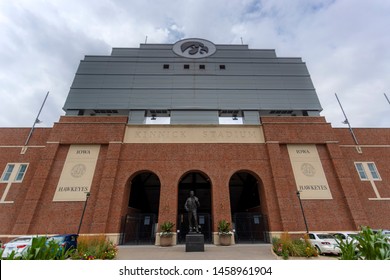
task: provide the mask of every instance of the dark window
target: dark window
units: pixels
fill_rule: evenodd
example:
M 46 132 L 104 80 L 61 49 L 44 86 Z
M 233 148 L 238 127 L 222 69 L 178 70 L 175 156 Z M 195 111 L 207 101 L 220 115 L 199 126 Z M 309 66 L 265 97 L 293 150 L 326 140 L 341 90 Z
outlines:
M 1 179 L 1 181 L 7 182 L 8 180 L 9 182 L 10 177 L 15 166 L 15 164 L 8 164 L 6 167 L 6 168 Z
M 361 180 L 367 180 L 368 178 L 364 169 L 363 164 L 364 163 L 358 163 L 360 162 L 356 163 L 355 164 L 356 168 L 359 174 Z
M 97 114 L 117 114 L 118 112 L 118 110 L 95 110 L 93 111 Z
M 163 67 L 163 69 L 169 69 L 170 65 L 168 64 L 164 64 Z
M 367 163 L 367 165 L 371 173 L 373 179 L 376 180 L 380 179 L 379 173 L 378 172 L 374 163 Z
M 184 64 L 184 69 L 189 69 L 189 67 L 190 69 L 189 64 Z
M 18 172 L 15 178 L 15 181 L 19 181 L 18 182 L 22 181 L 28 166 L 27 164 L 21 164 L 19 168 Z
M 226 68 L 226 66 L 224 65 L 219 65 L 219 69 L 221 70 L 225 70 Z
M 205 65 L 199 65 L 199 69 L 204 70 L 205 69 Z

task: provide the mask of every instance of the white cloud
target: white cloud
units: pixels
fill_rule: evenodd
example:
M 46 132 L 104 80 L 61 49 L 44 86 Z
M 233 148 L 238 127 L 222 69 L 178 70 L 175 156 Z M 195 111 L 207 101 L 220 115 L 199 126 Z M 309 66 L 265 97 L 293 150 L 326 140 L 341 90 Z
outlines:
M 271 0 L 258 1 L 244 0 L 225 1 L 190 0 L 158 1 L 147 0 L 117 1 L 99 0 L 81 1 L 77 0 L 59 1 L 4 1 L 0 2 L 0 35 L 1 39 L 0 54 L 0 126 L 31 126 L 47 91 L 51 92 L 41 116 L 44 126 L 51 126 L 63 113 L 62 108 L 80 60 L 86 55 L 108 55 L 113 47 L 136 47 L 148 37 L 148 43 L 173 43 L 177 40 L 190 37 L 201 37 L 217 43 L 238 44 L 243 40 L 251 48 L 274 48 L 279 56 L 301 57 L 306 63 L 324 109 L 322 114 L 334 126 L 342 126 L 343 116 L 333 93 L 337 92 L 352 125 L 359 127 L 390 127 L 390 106 L 382 93 L 387 92 L 389 97 L 390 69 L 390 38 L 386 29 L 390 24 L 390 2 L 378 0 L 367 1 L 351 0 L 297 0 L 293 1 Z

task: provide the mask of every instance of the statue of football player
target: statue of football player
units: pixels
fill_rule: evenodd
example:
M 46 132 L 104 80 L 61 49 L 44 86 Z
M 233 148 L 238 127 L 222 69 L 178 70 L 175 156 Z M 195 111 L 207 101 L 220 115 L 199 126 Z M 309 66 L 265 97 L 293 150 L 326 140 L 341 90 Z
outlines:
M 191 233 L 195 231 L 195 232 L 199 233 L 199 227 L 197 217 L 197 209 L 200 205 L 198 198 L 194 195 L 194 191 L 190 191 L 190 197 L 188 197 L 185 203 L 185 208 L 188 213 L 189 227 L 189 232 Z

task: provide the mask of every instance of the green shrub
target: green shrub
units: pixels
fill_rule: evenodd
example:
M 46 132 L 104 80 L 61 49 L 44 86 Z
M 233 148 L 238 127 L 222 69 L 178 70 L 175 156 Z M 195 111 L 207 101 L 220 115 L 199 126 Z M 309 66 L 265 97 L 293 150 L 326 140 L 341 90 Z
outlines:
M 97 236 L 80 236 L 78 239 L 78 245 L 77 252 L 72 255 L 72 259 L 90 260 L 97 259 L 114 259 L 117 253 L 117 247 L 103 235 Z
M 357 246 L 358 251 L 359 259 L 374 260 L 390 260 L 390 245 L 387 240 L 387 237 L 380 231 L 375 233 L 368 227 L 362 227 L 362 231 L 356 236 L 356 241 L 357 239 L 359 243 Z
M 358 259 L 357 246 L 356 242 L 355 242 L 352 240 L 337 238 L 336 240 L 338 244 L 341 251 L 341 253 L 339 259 L 342 260 L 356 260 Z
M 74 249 L 70 249 L 66 251 L 57 243 L 53 241 L 46 244 L 46 237 L 42 236 L 43 237 L 34 237 L 32 240 L 32 244 L 27 249 L 21 256 L 15 256 L 15 250 L 4 259 L 9 260 L 62 260 L 67 258 L 74 253 Z
M 228 221 L 223 219 L 218 222 L 218 234 L 221 235 L 229 235 L 229 236 L 233 235 L 233 232 L 231 230 L 231 225 Z
M 169 236 L 173 235 L 173 233 L 172 231 L 175 224 L 171 222 L 165 221 L 167 222 L 162 223 L 160 227 L 161 231 L 160 232 L 160 236 Z
M 46 237 L 36 237 L 38 238 L 33 238 L 31 246 L 30 246 L 22 256 L 22 259 L 27 260 L 45 260 L 64 259 L 70 254 L 66 253 L 59 244 L 55 242 L 50 242 L 46 245 Z
M 3 258 L 0 259 L 5 260 L 20 260 L 21 258 L 21 256 L 16 256 L 15 257 L 16 253 L 15 251 L 12 251 L 7 257 Z M 4 251 L 1 251 L 1 256 L 3 252 Z
M 315 249 L 307 238 L 301 239 L 291 239 L 290 235 L 284 232 L 280 238 L 274 237 L 272 240 L 273 247 L 273 251 L 279 256 L 280 256 L 284 259 L 288 259 L 290 256 L 295 257 L 314 257 L 318 255 Z
M 371 228 L 362 226 L 362 231 L 354 238 L 359 242 L 356 244 L 351 244 L 351 241 L 338 240 L 339 246 L 341 250 L 341 255 L 340 259 L 347 260 L 390 260 L 390 246 L 385 235 L 381 231 L 374 233 Z

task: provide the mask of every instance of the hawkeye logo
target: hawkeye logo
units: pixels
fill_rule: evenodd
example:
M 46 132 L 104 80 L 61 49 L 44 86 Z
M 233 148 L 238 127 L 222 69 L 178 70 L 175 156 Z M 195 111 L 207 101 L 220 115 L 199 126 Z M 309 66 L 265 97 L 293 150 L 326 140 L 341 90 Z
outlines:
M 210 56 L 216 52 L 216 46 L 211 42 L 206 40 L 200 39 L 187 39 L 176 42 L 173 47 L 173 52 L 178 55 L 183 57 L 190 58 L 202 58 Z

